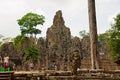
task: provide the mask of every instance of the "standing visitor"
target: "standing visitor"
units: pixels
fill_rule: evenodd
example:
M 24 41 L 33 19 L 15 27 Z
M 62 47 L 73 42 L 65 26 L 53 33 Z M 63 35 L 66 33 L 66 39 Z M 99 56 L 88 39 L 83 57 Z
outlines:
M 7 53 L 5 53 L 4 56 L 4 69 L 6 70 L 9 66 L 9 57 Z
M 32 61 L 31 60 L 29 65 L 30 71 L 34 69 L 34 65 Z
M 12 69 L 13 68 L 14 71 L 16 66 L 14 62 Z

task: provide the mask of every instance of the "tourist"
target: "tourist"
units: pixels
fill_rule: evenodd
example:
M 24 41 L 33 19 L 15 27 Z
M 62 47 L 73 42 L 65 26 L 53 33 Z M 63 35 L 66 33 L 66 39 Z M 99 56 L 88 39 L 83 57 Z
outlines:
M 9 57 L 7 53 L 5 53 L 4 56 L 4 69 L 6 70 L 9 66 Z
M 55 70 L 57 70 L 57 65 L 54 65 Z
M 12 69 L 13 68 L 14 71 L 16 66 L 14 62 Z
M 29 65 L 30 71 L 33 70 L 34 66 L 33 62 L 31 60 Z

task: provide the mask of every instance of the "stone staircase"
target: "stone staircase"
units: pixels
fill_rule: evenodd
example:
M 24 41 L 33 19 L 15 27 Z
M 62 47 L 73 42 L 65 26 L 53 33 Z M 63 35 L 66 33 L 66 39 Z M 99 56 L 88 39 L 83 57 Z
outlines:
M 108 59 L 103 58 L 99 60 L 99 65 L 100 69 L 109 70 L 119 70 L 120 68 L 120 66 L 113 62 Z M 91 69 L 91 59 L 89 58 L 85 58 L 87 59 L 82 59 L 81 62 L 81 69 Z

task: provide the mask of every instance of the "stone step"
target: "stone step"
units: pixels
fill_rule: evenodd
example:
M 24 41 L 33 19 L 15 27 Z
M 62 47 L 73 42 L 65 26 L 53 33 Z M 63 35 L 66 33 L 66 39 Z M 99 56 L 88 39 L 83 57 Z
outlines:
M 112 70 L 120 69 L 120 67 L 119 66 L 117 66 L 117 64 L 109 60 L 109 59 L 100 59 L 100 67 L 104 69 L 111 69 Z M 83 59 L 81 60 L 81 68 L 87 68 L 87 69 L 91 67 L 91 60 L 90 59 Z M 118 68 L 117 68 L 118 67 Z

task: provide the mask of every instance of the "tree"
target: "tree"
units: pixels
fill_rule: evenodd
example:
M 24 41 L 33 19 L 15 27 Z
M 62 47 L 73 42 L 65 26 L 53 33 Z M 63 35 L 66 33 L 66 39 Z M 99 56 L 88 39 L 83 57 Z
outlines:
M 1 33 L 0 36 L 0 40 L 3 36 L 4 37 Z
M 107 30 L 106 32 L 98 35 L 98 46 L 101 47 L 103 45 L 108 43 L 109 37 L 109 32 Z
M 114 22 L 116 23 L 112 24 L 112 27 L 110 31 L 110 35 L 109 44 L 111 52 L 111 57 L 113 61 L 119 64 L 120 64 L 120 14 L 119 14 L 114 18 Z
M 84 37 L 88 37 L 89 36 L 89 32 L 88 34 L 85 30 L 83 30 L 79 32 L 79 35 L 83 38 Z
M 0 46 L 4 44 L 5 43 L 12 42 L 13 40 L 13 38 L 9 37 L 4 37 L 4 36 L 0 34 Z
M 0 34 L 0 45 L 1 47 L 2 41 L 1 40 L 3 36 L 4 38 L 4 36 Z
M 31 13 L 28 13 L 25 15 L 20 19 L 18 19 L 18 24 L 20 25 L 21 35 L 25 35 L 23 36 L 30 34 L 32 37 L 34 33 L 35 37 L 37 35 L 35 34 L 40 34 L 41 32 L 41 30 L 37 29 L 36 30 L 36 26 L 40 24 L 40 26 L 41 24 L 42 26 L 45 21 L 45 19 L 43 15 L 39 15 L 34 13 L 29 12 Z
M 21 35 L 18 35 L 18 36 L 14 38 L 14 45 L 17 50 L 21 50 L 21 47 L 23 43 L 25 43 L 29 44 L 30 40 L 29 38 Z
M 90 27 L 89 25 L 90 31 L 90 35 L 91 49 L 91 55 L 92 69 L 100 68 L 99 67 L 97 57 L 98 51 L 97 50 L 98 46 L 97 48 L 98 42 L 97 38 L 98 40 L 97 31 L 96 19 L 96 15 L 95 4 L 95 0 L 88 0 L 88 7 L 89 13 L 88 11 L 89 17 L 89 23 Z
M 28 48 L 25 53 L 25 58 L 26 60 L 30 60 L 33 61 L 34 64 L 38 63 L 40 59 L 40 52 L 38 48 L 34 46 L 32 46 Z

